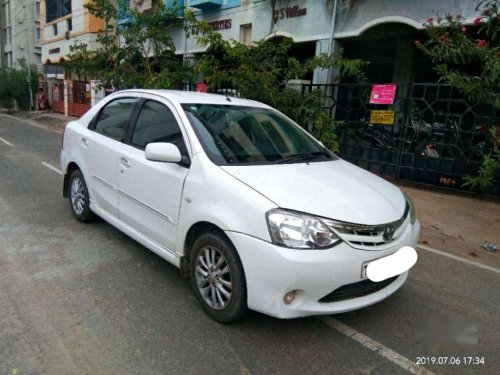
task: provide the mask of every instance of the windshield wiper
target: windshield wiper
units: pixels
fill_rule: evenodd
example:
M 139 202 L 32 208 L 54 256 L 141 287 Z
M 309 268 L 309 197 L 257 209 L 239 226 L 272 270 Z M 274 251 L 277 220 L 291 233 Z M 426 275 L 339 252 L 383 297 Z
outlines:
M 315 151 L 313 152 L 301 153 L 275 161 L 275 164 L 279 164 L 292 163 L 296 162 L 310 159 L 314 158 L 318 156 L 326 156 L 331 157 L 330 153 L 326 151 Z

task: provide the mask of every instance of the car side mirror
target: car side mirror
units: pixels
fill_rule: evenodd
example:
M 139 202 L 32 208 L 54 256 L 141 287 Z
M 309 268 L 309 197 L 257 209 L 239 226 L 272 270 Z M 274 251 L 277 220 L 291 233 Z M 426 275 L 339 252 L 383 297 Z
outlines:
M 145 156 L 147 160 L 161 162 L 173 163 L 177 163 L 181 162 L 183 158 L 177 146 L 171 143 L 151 143 L 146 146 L 145 151 Z

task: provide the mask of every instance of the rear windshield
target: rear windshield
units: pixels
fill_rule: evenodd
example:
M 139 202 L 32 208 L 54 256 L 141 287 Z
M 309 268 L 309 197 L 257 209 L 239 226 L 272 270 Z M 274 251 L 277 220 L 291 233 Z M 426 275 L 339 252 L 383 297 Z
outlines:
M 283 115 L 271 109 L 229 105 L 197 104 L 182 104 L 183 108 L 205 151 L 211 160 L 218 165 L 231 165 L 289 163 L 308 162 L 334 160 L 336 157 Z

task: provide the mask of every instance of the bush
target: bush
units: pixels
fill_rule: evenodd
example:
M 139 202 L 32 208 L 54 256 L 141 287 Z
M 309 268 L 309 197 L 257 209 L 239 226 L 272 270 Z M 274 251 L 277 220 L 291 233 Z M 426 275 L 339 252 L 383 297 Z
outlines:
M 35 66 L 31 66 L 31 82 L 28 81 L 28 67 L 22 63 L 20 69 L 0 67 L 0 82 L 3 82 L 0 86 L 0 106 L 8 110 L 12 110 L 16 104 L 22 110 L 30 110 L 30 92 L 29 88 L 31 83 L 32 92 L 36 93 L 38 86 L 38 73 Z

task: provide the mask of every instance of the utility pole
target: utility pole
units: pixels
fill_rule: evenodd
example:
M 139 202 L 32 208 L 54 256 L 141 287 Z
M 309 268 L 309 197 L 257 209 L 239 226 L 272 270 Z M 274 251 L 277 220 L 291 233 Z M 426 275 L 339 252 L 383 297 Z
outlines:
M 28 19 L 28 6 L 29 0 L 25 0 L 24 6 L 25 10 L 26 40 L 27 59 L 25 60 L 27 61 L 28 77 L 27 75 L 28 82 L 30 101 L 30 112 L 33 108 L 33 97 L 32 84 L 31 69 L 30 42 L 28 24 L 29 24 Z

